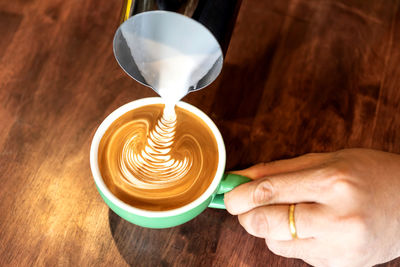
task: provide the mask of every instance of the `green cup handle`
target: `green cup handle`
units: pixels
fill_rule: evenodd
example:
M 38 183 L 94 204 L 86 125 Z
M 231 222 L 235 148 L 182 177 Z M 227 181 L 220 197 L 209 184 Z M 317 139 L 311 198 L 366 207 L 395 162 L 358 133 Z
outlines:
M 227 209 L 225 208 L 224 199 L 224 194 L 232 190 L 236 187 L 244 183 L 251 181 L 251 179 L 247 177 L 239 175 L 234 174 L 230 174 L 226 173 L 228 174 L 224 174 L 219 186 L 219 187 L 215 196 L 209 205 L 209 207 L 213 208 L 222 209 Z

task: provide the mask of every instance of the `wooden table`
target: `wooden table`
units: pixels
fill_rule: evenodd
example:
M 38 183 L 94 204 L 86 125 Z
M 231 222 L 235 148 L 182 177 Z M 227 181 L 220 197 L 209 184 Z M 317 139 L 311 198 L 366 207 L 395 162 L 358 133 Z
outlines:
M 137 227 L 121 219 L 106 207 L 96 190 L 89 167 L 89 148 L 94 131 L 107 114 L 121 105 L 136 99 L 156 95 L 152 91 L 129 78 L 118 66 L 112 53 L 112 37 L 118 25 L 121 1 L 99 0 L 44 0 L 38 1 L 15 0 L 0 2 L 0 266 L 210 266 L 306 266 L 302 261 L 278 257 L 269 252 L 263 240 L 248 235 L 241 227 L 236 218 L 221 210 L 208 209 L 195 219 L 181 226 L 163 230 L 153 230 Z M 209 88 L 189 95 L 184 100 L 202 109 L 216 122 L 224 137 L 227 149 L 227 170 L 238 169 L 260 162 L 292 157 L 309 152 L 333 151 L 348 147 L 367 147 L 400 153 L 400 1 L 348 1 L 284 0 L 260 1 L 244 0 L 221 75 Z M 400 260 L 395 260 L 385 266 L 399 266 Z

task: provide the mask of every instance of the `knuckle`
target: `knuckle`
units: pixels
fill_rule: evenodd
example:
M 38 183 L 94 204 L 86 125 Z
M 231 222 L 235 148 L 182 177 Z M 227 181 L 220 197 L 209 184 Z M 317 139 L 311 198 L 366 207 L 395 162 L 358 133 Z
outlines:
M 346 179 L 338 179 L 334 181 L 331 188 L 333 193 L 338 196 L 342 196 L 347 198 L 345 199 L 350 199 L 355 200 L 356 194 L 356 188 L 352 182 Z
M 333 193 L 336 196 L 343 196 L 347 198 L 355 198 L 358 191 L 356 185 L 352 181 L 352 177 L 350 168 L 345 164 L 335 164 L 327 166 L 322 169 L 322 173 L 321 175 L 324 181 L 322 186 L 324 191 Z
M 264 205 L 269 203 L 272 199 L 274 194 L 273 192 L 273 188 L 272 183 L 268 180 L 264 180 L 255 186 L 254 190 L 252 193 L 252 201 L 255 206 Z

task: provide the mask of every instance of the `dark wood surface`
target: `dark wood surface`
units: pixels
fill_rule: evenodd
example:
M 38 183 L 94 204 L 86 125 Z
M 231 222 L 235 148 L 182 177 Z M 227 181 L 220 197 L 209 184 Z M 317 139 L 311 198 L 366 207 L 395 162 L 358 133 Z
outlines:
M 112 38 L 118 24 L 122 1 L 98 0 L 40 0 L 0 1 L 0 266 L 280 266 L 306 266 L 302 261 L 278 257 L 269 252 L 263 240 L 248 235 L 240 226 L 236 218 L 221 210 L 208 209 L 192 221 L 175 228 L 160 230 L 143 229 L 126 222 L 109 210 L 96 191 L 89 167 L 89 147 L 94 131 L 107 114 L 121 105 L 136 99 L 156 95 L 151 90 L 134 82 L 119 68 L 112 53 Z M 227 170 L 243 168 L 259 162 L 291 157 L 310 152 L 332 151 L 350 147 L 366 147 L 400 153 L 400 16 L 399 1 L 350 1 L 282 0 L 264 1 L 244 0 L 241 8 L 222 74 L 209 88 L 188 95 L 184 100 L 202 109 L 217 123 L 227 144 Z M 385 266 L 400 266 L 399 259 Z

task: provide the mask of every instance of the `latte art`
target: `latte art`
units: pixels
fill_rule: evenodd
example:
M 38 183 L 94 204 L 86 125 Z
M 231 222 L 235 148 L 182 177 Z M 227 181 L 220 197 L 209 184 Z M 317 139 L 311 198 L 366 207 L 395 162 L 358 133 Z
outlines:
M 162 117 L 146 139 L 146 134 L 149 127 L 149 123 L 145 121 L 142 122 L 134 121 L 125 126 L 131 129 L 136 128 L 133 124 L 144 123 L 145 127 L 143 128 L 138 127 L 136 131 L 132 131 L 126 138 L 119 158 L 122 177 L 125 178 L 127 183 L 139 188 L 164 188 L 172 186 L 181 180 L 188 172 L 191 167 L 194 156 L 192 154 L 202 150 L 196 140 L 189 134 L 181 137 L 191 139 L 192 146 L 191 149 L 185 149 L 181 151 L 173 151 L 174 142 L 180 142 L 175 139 L 176 115 L 168 117 L 164 112 Z M 200 159 L 200 165 L 202 165 L 202 154 L 195 157 Z
M 218 163 L 218 151 L 216 141 L 211 131 L 203 121 L 184 109 L 176 108 L 176 114 L 167 116 L 163 113 L 164 105 L 158 104 L 144 106 L 126 113 L 111 124 L 101 140 L 99 147 L 98 159 L 100 171 L 104 181 L 111 192 L 123 201 L 136 207 L 148 210 L 167 210 L 179 207 L 189 203 L 200 196 L 209 186 L 215 175 Z

